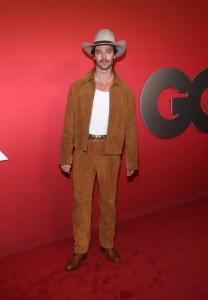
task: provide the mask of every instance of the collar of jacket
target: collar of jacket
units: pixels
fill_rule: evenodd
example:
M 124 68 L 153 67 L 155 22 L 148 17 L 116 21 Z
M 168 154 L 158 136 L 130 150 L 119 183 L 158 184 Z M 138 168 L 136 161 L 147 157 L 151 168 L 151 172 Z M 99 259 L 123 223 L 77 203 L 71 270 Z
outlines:
M 86 83 L 85 82 L 93 80 L 94 82 L 94 76 L 95 68 L 91 69 L 82 79 L 82 83 Z M 124 83 L 121 79 L 113 69 L 114 77 L 113 85 L 114 84 L 115 84 L 122 88 L 126 85 Z

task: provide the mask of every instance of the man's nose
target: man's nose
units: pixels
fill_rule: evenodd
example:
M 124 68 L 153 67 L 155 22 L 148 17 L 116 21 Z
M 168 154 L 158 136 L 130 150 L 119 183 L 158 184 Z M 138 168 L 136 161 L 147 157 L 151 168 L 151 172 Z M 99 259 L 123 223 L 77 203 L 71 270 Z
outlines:
M 105 60 L 106 58 L 106 53 L 104 52 L 102 52 L 102 59 Z

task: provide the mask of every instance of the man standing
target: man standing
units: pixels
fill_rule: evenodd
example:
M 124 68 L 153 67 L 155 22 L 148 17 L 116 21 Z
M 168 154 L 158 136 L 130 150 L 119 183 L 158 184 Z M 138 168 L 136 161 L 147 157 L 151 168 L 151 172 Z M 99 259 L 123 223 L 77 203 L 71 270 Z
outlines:
M 83 43 L 83 50 L 94 59 L 95 67 L 84 76 L 72 85 L 69 92 L 65 116 L 61 148 L 61 156 L 60 165 L 62 171 L 69 174 L 73 166 L 73 205 L 72 212 L 74 247 L 74 253 L 70 259 L 66 266 L 66 270 L 70 271 L 78 269 L 84 259 L 86 259 L 89 246 L 91 230 L 92 197 L 96 176 L 99 184 L 99 206 L 100 210 L 99 235 L 100 247 L 110 261 L 117 263 L 121 261 L 120 257 L 114 246 L 114 240 L 116 221 L 116 194 L 121 155 L 124 143 L 126 151 L 126 174 L 128 177 L 133 175 L 138 168 L 138 141 L 135 110 L 135 104 L 134 95 L 132 91 L 120 78 L 113 69 L 114 60 L 124 54 L 126 46 L 125 41 L 115 42 L 114 34 L 108 29 L 102 29 L 97 32 L 93 43 Z

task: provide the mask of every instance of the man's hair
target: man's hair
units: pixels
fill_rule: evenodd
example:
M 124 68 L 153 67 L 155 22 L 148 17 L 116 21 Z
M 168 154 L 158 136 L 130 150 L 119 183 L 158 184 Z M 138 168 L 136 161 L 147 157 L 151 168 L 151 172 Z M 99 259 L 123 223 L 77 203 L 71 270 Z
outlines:
M 114 53 L 114 55 L 118 52 L 117 49 L 114 45 L 112 45 Z M 95 53 L 95 47 L 97 46 L 94 46 L 91 51 L 92 57 Z

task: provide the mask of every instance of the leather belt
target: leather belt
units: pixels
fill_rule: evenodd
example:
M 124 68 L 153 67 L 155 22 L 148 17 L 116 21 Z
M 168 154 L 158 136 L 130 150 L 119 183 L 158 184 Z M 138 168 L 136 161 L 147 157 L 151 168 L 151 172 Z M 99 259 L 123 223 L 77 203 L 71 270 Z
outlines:
M 106 139 L 107 135 L 97 135 L 89 134 L 88 139 L 93 140 L 94 139 L 98 140 L 99 139 Z

